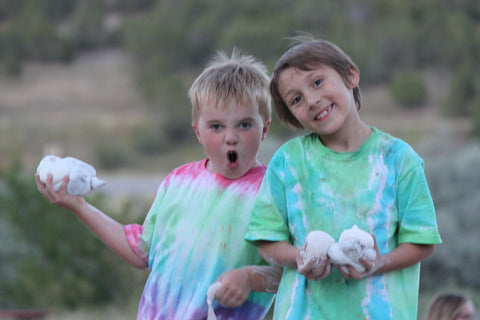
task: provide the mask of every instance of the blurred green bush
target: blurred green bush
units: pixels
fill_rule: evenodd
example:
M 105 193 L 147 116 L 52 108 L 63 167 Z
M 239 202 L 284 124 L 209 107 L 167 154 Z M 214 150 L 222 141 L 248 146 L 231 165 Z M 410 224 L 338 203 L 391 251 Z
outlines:
M 74 308 L 84 305 L 102 305 L 114 302 L 120 303 L 128 298 L 135 282 L 134 269 L 114 254 L 81 223 L 73 214 L 51 204 L 37 190 L 33 174 L 22 172 L 20 165 L 14 163 L 11 167 L 0 171 L 0 236 L 2 240 L 0 244 L 0 308 Z M 106 207 L 106 199 L 99 194 L 88 199 L 91 203 L 102 208 Z M 127 204 L 123 207 L 119 217 L 131 216 L 131 206 Z
M 454 285 L 460 288 L 475 290 L 480 287 L 480 275 L 477 270 L 480 263 L 480 250 L 478 250 L 478 227 L 480 223 L 480 172 L 478 168 L 480 163 L 480 145 L 473 144 L 452 155 L 447 155 L 430 159 L 426 165 L 426 172 L 436 208 L 439 227 L 443 243 L 437 246 L 433 254 L 422 263 L 421 282 L 421 288 L 429 290 L 448 285 Z
M 420 74 L 425 68 L 439 68 L 447 71 L 452 75 L 451 87 L 444 104 L 446 114 L 467 117 L 477 117 L 475 110 L 479 94 L 480 68 L 477 57 L 480 50 L 480 7 L 477 0 L 449 1 L 383 1 L 373 0 L 354 2 L 347 0 L 328 2 L 308 1 L 296 2 L 281 0 L 232 0 L 227 2 L 219 0 L 121 0 L 117 1 L 75 0 L 14 1 L 0 0 L 0 72 L 11 75 L 20 75 L 24 61 L 69 61 L 82 51 L 120 45 L 135 58 L 138 88 L 155 107 L 164 111 L 168 126 L 165 131 L 177 134 L 189 129 L 190 115 L 186 91 L 195 77 L 217 50 L 231 51 L 235 46 L 265 62 L 270 70 L 289 44 L 289 37 L 305 31 L 334 42 L 350 54 L 361 70 L 362 85 L 389 83 L 394 87 L 401 85 L 395 76 L 405 70 L 415 70 Z M 421 86 L 414 86 L 414 78 L 402 83 L 402 88 L 392 91 L 394 99 L 407 106 L 417 105 L 427 99 Z M 117 20 L 118 26 L 112 29 L 107 22 Z M 272 133 L 279 124 L 273 122 Z
M 390 83 L 390 93 L 394 101 L 404 107 L 411 108 L 418 108 L 422 107 L 425 103 L 427 99 L 427 90 L 425 85 L 420 74 L 412 71 L 403 72 L 395 76 Z

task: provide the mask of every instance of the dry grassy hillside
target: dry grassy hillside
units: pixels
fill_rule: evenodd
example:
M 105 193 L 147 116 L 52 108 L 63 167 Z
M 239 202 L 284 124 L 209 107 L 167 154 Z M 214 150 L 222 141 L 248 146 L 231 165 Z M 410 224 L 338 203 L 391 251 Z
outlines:
M 131 62 L 121 51 L 109 50 L 84 55 L 71 64 L 28 64 L 19 78 L 10 79 L 0 78 L 0 137 L 1 163 L 5 164 L 11 151 L 19 152 L 27 166 L 36 161 L 45 149 L 52 149 L 67 154 L 74 154 L 82 157 L 89 161 L 93 160 L 92 148 L 107 139 L 120 139 L 134 125 L 148 118 L 148 109 L 136 91 L 131 76 Z

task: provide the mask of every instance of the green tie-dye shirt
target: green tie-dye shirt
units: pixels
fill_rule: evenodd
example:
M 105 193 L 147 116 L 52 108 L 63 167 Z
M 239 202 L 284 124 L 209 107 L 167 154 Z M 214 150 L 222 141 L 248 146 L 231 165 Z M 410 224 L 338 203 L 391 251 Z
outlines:
M 371 135 L 356 152 L 337 153 L 323 146 L 317 135 L 312 134 L 296 138 L 283 145 L 272 158 L 259 191 L 246 238 L 248 240 L 287 241 L 298 247 L 303 247 L 307 233 L 314 230 L 323 230 L 332 235 L 337 242 L 342 231 L 355 225 L 375 235 L 378 247 L 382 255 L 393 250 L 401 243 L 436 244 L 441 242 L 438 231 L 433 203 L 425 177 L 422 160 L 407 143 L 374 128 Z M 384 320 L 389 319 L 416 320 L 417 310 L 420 263 L 408 268 L 378 276 L 372 276 L 357 280 L 345 280 L 335 267 L 327 278 L 317 281 L 309 280 L 293 269 L 285 268 L 277 295 L 274 319 L 316 319 L 369 319 Z

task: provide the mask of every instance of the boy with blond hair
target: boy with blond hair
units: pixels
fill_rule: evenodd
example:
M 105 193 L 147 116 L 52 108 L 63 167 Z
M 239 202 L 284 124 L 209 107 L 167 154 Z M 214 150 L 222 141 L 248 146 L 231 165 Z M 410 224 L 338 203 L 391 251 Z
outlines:
M 82 197 L 66 194 L 68 176 L 57 193 L 52 187 L 52 176 L 43 185 L 36 176 L 39 191 L 54 204 L 65 207 L 74 213 L 110 248 L 133 266 L 139 268 L 150 268 L 150 272 L 139 306 L 138 319 L 205 319 L 207 315 L 206 292 L 212 283 L 221 282 L 213 306 L 218 319 L 263 319 L 271 306 L 281 275 L 281 268 L 268 266 L 259 256 L 255 246 L 243 240 L 250 218 L 252 207 L 266 169 L 256 158 L 261 141 L 265 139 L 271 120 L 271 104 L 268 86 L 269 80 L 263 65 L 250 56 L 242 55 L 235 49 L 230 57 L 221 52 L 195 81 L 189 91 L 189 96 L 192 103 L 192 127 L 207 156 L 204 160 L 185 164 L 173 170 L 159 186 L 156 197 L 143 224 L 123 226 L 87 203 Z

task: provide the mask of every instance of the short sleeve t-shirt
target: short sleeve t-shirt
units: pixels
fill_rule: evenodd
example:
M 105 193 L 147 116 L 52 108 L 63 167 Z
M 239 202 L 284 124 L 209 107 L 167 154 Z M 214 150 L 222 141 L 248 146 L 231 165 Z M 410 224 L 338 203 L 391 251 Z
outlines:
M 246 237 L 247 240 L 288 241 L 296 247 L 302 247 L 309 231 L 322 230 L 329 233 L 337 242 L 342 231 L 355 225 L 362 229 L 374 234 L 381 254 L 392 251 L 402 243 L 435 244 L 441 242 L 438 230 L 433 203 L 424 174 L 423 161 L 408 144 L 372 127 L 372 133 L 358 151 L 338 153 L 324 146 L 316 135 L 312 134 L 290 140 L 277 151 L 270 162 L 253 209 L 252 217 Z M 357 280 L 345 280 L 335 267 L 327 278 L 317 281 L 309 280 L 293 269 L 285 268 L 277 295 L 275 306 L 275 319 L 369 319 L 384 320 L 389 319 L 416 320 L 420 263 L 408 268 L 378 276 L 372 276 Z
M 260 258 L 256 247 L 244 239 L 256 194 L 266 170 L 265 166 L 255 167 L 239 179 L 229 180 L 220 175 L 209 172 L 206 168 L 206 160 L 185 164 L 171 172 L 159 187 L 156 198 L 142 226 L 128 225 L 125 229 L 128 241 L 135 253 L 149 263 L 150 272 L 139 306 L 138 319 L 206 319 L 208 307 L 206 300 L 208 287 L 224 272 L 244 266 L 265 264 Z M 215 300 L 213 305 L 218 319 L 262 319 L 268 311 L 273 301 L 274 295 L 266 293 L 252 292 L 246 302 L 238 308 L 222 308 Z

